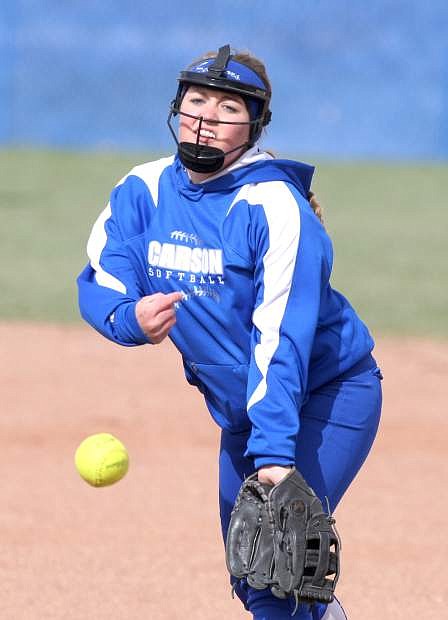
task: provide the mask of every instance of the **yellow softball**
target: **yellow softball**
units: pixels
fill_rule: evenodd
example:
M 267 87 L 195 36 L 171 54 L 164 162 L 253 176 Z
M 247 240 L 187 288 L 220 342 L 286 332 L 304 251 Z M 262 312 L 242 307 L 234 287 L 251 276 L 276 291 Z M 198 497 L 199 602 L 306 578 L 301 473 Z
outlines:
M 110 485 L 115 483 L 122 479 L 128 471 L 129 463 L 129 457 L 125 446 L 115 437 L 111 434 L 107 433 L 99 433 L 90 436 L 83 440 L 77 449 L 75 455 L 75 464 L 78 471 L 81 476 L 86 482 L 95 487 L 101 487 Z

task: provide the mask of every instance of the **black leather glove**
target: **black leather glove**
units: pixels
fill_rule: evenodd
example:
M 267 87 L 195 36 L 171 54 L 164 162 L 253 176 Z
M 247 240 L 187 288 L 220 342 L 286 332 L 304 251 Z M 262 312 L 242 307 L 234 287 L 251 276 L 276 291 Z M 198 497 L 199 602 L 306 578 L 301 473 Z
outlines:
M 259 483 L 256 472 L 243 482 L 233 509 L 226 542 L 226 559 L 229 572 L 238 579 L 246 578 L 249 585 L 256 589 L 271 588 L 272 593 L 278 598 L 295 597 L 296 605 L 300 602 L 317 602 L 330 603 L 334 597 L 334 591 L 339 574 L 340 541 L 334 526 L 334 519 L 324 512 L 320 500 L 294 467 L 289 474 L 274 486 Z

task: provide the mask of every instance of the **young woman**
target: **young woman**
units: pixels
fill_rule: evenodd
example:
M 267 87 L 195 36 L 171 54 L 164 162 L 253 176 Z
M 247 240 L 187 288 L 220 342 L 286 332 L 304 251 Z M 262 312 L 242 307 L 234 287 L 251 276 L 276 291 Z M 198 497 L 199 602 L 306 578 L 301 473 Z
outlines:
M 260 481 L 276 485 L 295 465 L 322 501 L 333 510 L 366 458 L 377 431 L 381 406 L 381 373 L 371 353 L 375 343 L 347 300 L 330 286 L 332 247 L 310 192 L 313 167 L 299 162 L 275 159 L 258 145 L 261 133 L 270 120 L 271 88 L 262 62 L 247 54 L 231 54 L 229 45 L 215 53 L 209 53 L 180 74 L 177 94 L 171 105 L 168 124 L 177 144 L 177 155 L 136 166 L 112 191 L 110 202 L 95 223 L 87 246 L 90 262 L 78 278 L 81 315 L 103 335 L 124 346 L 160 343 L 168 334 L 182 355 L 187 381 L 201 389 L 210 413 L 222 430 L 220 457 L 220 510 L 223 533 L 226 537 L 231 510 L 244 477 L 257 471 Z M 235 584 L 236 592 L 256 620 L 283 620 L 291 616 L 295 601 L 277 599 L 267 590 L 255 591 L 242 582 Z M 346 617 L 336 600 L 330 605 L 301 605 L 294 616 L 299 620 L 333 620 Z M 178 118 L 177 132 L 172 126 Z

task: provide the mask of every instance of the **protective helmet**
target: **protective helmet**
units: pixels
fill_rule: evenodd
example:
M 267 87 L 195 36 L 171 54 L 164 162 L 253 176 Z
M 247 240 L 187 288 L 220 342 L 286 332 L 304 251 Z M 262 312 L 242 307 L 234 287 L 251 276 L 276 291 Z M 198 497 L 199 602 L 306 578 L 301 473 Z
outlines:
M 250 148 L 259 138 L 263 128 L 271 121 L 271 113 L 269 109 L 271 94 L 270 90 L 261 77 L 250 67 L 239 61 L 234 60 L 230 52 L 230 45 L 225 45 L 220 48 L 216 57 L 206 59 L 194 64 L 180 73 L 178 80 L 179 84 L 175 99 L 171 102 L 170 111 L 167 122 L 170 130 L 178 147 L 178 155 L 183 164 L 189 169 L 198 172 L 212 173 L 218 171 L 222 166 L 226 155 L 242 148 Z M 180 111 L 182 100 L 189 86 L 194 84 L 209 88 L 213 88 L 238 94 L 243 98 L 248 108 L 251 120 L 247 122 L 217 121 L 213 123 L 238 125 L 245 124 L 250 125 L 249 138 L 247 142 L 225 152 L 215 147 L 199 144 L 200 130 L 202 123 L 205 119 L 201 116 L 196 116 Z M 171 122 L 173 117 L 179 114 L 200 120 L 196 143 L 179 142 Z

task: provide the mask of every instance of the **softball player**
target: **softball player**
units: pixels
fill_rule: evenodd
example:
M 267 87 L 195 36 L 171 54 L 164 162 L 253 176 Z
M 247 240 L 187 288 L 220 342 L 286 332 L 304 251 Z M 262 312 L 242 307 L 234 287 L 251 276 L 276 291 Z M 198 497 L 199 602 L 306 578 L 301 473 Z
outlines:
M 168 334 L 182 356 L 187 381 L 202 392 L 211 415 L 222 430 L 220 457 L 220 515 L 225 538 L 233 504 L 244 477 L 258 470 L 258 479 L 275 485 L 295 465 L 323 502 L 333 510 L 366 458 L 377 431 L 381 406 L 381 373 L 371 354 L 374 344 L 368 330 L 344 296 L 331 288 L 332 244 L 308 200 L 314 167 L 302 163 L 274 158 L 258 146 L 261 133 L 270 120 L 271 88 L 262 62 L 247 54 L 232 54 L 228 45 L 207 55 L 180 73 L 178 91 L 171 105 L 168 123 L 177 145 L 176 155 L 136 166 L 112 191 L 110 202 L 95 223 L 88 242 L 89 263 L 78 278 L 80 309 L 83 317 L 104 336 L 124 346 L 160 343 Z M 295 601 L 277 599 L 267 590 L 255 591 L 243 583 L 235 584 L 236 592 L 256 620 L 282 620 L 290 618 Z M 330 605 L 300 606 L 295 615 L 296 620 L 334 620 L 346 617 L 336 600 Z

